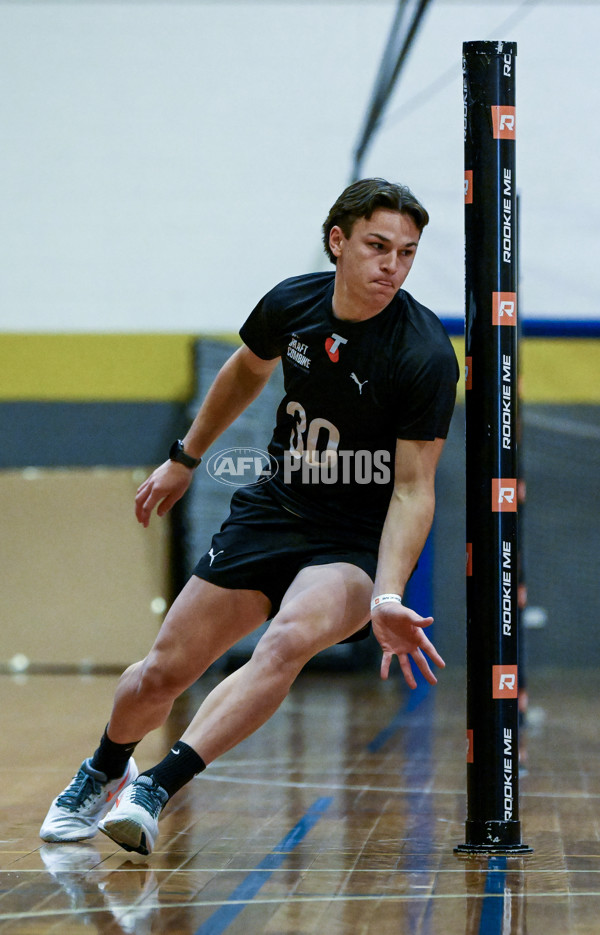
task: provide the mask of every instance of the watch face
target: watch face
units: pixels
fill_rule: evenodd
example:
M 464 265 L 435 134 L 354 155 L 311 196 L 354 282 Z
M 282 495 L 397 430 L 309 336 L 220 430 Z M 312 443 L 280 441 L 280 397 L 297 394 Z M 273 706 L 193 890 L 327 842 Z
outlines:
M 175 440 L 171 446 L 169 453 L 169 458 L 172 460 L 176 460 L 179 453 L 183 452 L 183 443 L 179 440 Z

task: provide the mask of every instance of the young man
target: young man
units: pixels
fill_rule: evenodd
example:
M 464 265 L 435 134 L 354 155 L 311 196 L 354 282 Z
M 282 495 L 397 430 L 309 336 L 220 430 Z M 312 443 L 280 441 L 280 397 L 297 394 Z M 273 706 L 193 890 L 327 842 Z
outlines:
M 170 610 L 147 658 L 127 668 L 119 683 L 110 720 L 96 752 L 84 762 L 69 786 L 55 799 L 40 831 L 46 841 L 73 841 L 92 837 L 98 828 L 127 850 L 150 854 L 158 832 L 158 817 L 167 800 L 205 766 L 255 731 L 277 710 L 303 666 L 317 653 L 372 626 L 383 651 L 381 674 L 385 679 L 395 654 L 408 685 L 415 688 L 409 655 L 429 682 L 436 682 L 425 655 L 439 668 L 445 664 L 423 631 L 432 622 L 402 604 L 401 596 L 429 533 L 434 511 L 434 477 L 454 406 L 458 367 L 452 347 L 437 317 L 402 290 L 429 215 L 406 187 L 370 178 L 350 185 L 335 203 L 323 227 L 325 248 L 336 271 L 300 276 L 279 284 L 260 301 L 240 331 L 244 343 L 222 367 L 186 437 L 172 446 L 169 458 L 138 488 L 136 518 L 146 527 L 154 510 L 163 517 L 189 488 L 194 469 L 208 448 L 261 391 L 279 361 L 284 366 L 285 388 L 269 450 L 279 469 L 270 482 L 239 489 L 232 498 L 231 513 Z M 139 776 L 132 755 L 136 742 L 166 721 L 173 703 L 227 648 L 271 618 L 271 622 L 249 661 L 210 692 L 184 734 L 161 763 Z

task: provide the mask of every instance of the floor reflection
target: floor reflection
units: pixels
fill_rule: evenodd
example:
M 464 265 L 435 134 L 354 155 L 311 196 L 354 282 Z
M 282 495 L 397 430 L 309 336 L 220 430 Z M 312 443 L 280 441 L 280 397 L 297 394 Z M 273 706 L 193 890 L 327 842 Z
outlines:
M 467 857 L 465 869 L 465 887 L 468 897 L 466 918 L 465 935 L 526 935 L 526 886 L 525 859 L 500 856 L 477 859 Z

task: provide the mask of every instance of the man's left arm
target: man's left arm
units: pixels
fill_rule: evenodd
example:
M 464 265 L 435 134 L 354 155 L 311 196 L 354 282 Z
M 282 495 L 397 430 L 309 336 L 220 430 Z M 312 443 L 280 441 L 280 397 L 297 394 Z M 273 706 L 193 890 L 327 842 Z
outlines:
M 435 473 L 445 440 L 438 437 L 432 441 L 398 439 L 395 457 L 394 488 L 381 537 L 377 573 L 373 592 L 374 598 L 384 595 L 402 595 L 408 580 L 417 563 L 432 524 L 435 506 Z M 425 653 L 436 666 L 443 667 L 445 663 L 423 630 L 433 622 L 432 617 L 424 618 L 392 597 L 372 608 L 373 631 L 383 651 L 381 677 L 387 678 L 392 657 L 397 654 L 405 680 L 411 688 L 417 687 L 410 663 L 410 655 L 427 681 L 434 685 L 437 681 L 430 668 Z

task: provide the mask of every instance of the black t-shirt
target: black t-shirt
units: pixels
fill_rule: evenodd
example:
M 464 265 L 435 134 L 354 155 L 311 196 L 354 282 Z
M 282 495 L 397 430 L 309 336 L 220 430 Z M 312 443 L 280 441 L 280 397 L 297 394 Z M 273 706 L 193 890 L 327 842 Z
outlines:
M 455 401 L 458 366 L 454 350 L 439 319 L 402 289 L 382 312 L 363 322 L 354 322 L 335 318 L 332 308 L 335 272 L 301 275 L 280 283 L 262 298 L 239 332 L 245 344 L 261 359 L 282 358 L 285 394 L 277 410 L 277 420 L 268 450 L 278 463 L 278 471 L 268 485 L 273 495 L 287 508 L 304 517 L 368 535 L 380 535 L 393 487 L 396 439 L 430 440 L 446 437 Z

